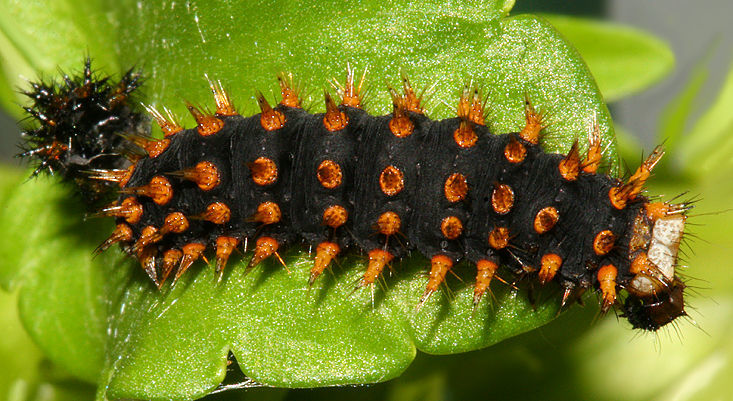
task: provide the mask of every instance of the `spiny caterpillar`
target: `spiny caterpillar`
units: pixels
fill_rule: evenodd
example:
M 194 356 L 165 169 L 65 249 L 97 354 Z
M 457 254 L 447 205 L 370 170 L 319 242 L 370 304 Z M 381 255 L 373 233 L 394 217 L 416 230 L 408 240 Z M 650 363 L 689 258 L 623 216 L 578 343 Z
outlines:
M 138 260 L 151 280 L 160 288 L 173 273 L 173 283 L 213 247 L 219 278 L 235 248 L 255 244 L 248 270 L 271 256 L 283 263 L 278 251 L 301 242 L 317 250 L 308 285 L 312 285 L 338 256 L 353 248 L 368 254 L 368 267 L 356 289 L 374 285 L 384 268 L 415 250 L 430 259 L 429 278 L 418 307 L 437 290 L 448 272 L 463 259 L 475 267 L 474 306 L 479 303 L 502 265 L 516 277 L 534 278 L 542 285 L 554 280 L 563 288 L 562 306 L 591 287 L 600 290 L 603 313 L 617 304 L 634 327 L 654 331 L 685 314 L 683 297 L 685 285 L 675 271 L 678 250 L 690 204 L 652 202 L 640 192 L 663 153 L 658 147 L 625 182 L 597 172 L 601 162 L 601 140 L 597 126 L 590 135 L 587 155 L 581 156 L 577 140 L 567 155 L 545 153 L 539 144 L 544 121 L 528 100 L 525 104 L 526 126 L 518 132 L 492 136 L 484 124 L 484 104 L 478 91 L 467 86 L 458 102 L 457 117 L 438 121 L 426 117 L 419 95 L 404 77 L 401 93 L 389 88 L 394 107 L 391 115 L 373 116 L 362 110 L 362 80 L 356 84 L 351 69 L 340 91 L 340 105 L 326 92 L 326 113 L 312 114 L 302 109 L 298 91 L 286 74 L 279 77 L 282 100 L 273 108 L 260 93 L 258 100 L 261 113 L 247 118 L 238 114 L 220 83 L 210 83 L 217 110 L 210 115 L 189 104 L 188 108 L 198 125 L 186 130 L 167 113 L 145 107 L 162 129 L 164 139 L 150 138 L 145 118 L 130 105 L 130 94 L 138 87 L 140 78 L 130 71 L 117 83 L 93 78 L 88 59 L 82 78 L 64 78 L 64 84 L 33 84 L 31 114 L 41 127 L 26 133 L 28 151 L 22 155 L 39 159 L 38 171 L 58 172 L 92 189 L 97 197 L 114 190 L 118 199 L 95 215 L 116 217 L 116 230 L 96 250 L 102 251 L 117 243 Z M 621 288 L 628 293 L 623 301 L 618 293 Z M 108 186 L 92 186 L 90 182 L 104 182 Z

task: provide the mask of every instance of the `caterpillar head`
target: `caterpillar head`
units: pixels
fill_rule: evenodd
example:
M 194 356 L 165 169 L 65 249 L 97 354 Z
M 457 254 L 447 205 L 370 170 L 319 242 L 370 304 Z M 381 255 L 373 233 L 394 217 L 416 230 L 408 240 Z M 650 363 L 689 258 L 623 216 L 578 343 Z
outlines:
M 655 331 L 679 317 L 686 315 L 683 295 L 685 284 L 675 273 L 680 242 L 683 236 L 686 217 L 685 212 L 690 208 L 687 204 L 675 205 L 659 202 L 647 204 L 639 213 L 634 222 L 632 238 L 629 247 L 629 257 L 631 261 L 630 273 L 633 275 L 625 286 L 629 295 L 626 299 L 623 307 L 624 313 L 633 327 L 651 331 Z

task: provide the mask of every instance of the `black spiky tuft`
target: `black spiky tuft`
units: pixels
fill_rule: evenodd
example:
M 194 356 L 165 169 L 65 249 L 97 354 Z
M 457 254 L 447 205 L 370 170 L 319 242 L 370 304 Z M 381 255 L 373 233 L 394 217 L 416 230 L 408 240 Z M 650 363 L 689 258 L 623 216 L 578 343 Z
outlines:
M 125 168 L 129 163 L 123 155 L 127 141 L 120 134 L 138 134 L 147 135 L 149 130 L 148 118 L 133 107 L 132 94 L 143 83 L 140 74 L 131 68 L 116 81 L 108 76 L 99 76 L 92 71 L 91 59 L 87 58 L 81 75 L 64 75 L 62 81 L 30 82 L 31 89 L 22 93 L 31 99 L 31 105 L 24 108 L 35 123 L 23 132 L 22 152 L 16 156 L 31 160 L 35 165 L 34 176 L 44 172 L 77 182 L 89 202 L 95 202 L 109 193 L 108 184 L 92 182 L 84 177 L 85 171 L 97 169 L 114 169 Z

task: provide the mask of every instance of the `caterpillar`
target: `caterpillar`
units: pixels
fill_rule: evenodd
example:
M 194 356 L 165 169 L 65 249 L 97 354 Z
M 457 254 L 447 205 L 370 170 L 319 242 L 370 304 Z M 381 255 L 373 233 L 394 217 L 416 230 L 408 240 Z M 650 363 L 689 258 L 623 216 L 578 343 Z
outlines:
M 350 250 L 365 253 L 369 264 L 356 289 L 373 286 L 385 268 L 415 251 L 430 259 L 429 278 L 417 308 L 438 290 L 447 273 L 462 260 L 475 267 L 474 306 L 479 304 L 503 265 L 513 277 L 536 280 L 541 286 L 555 280 L 563 290 L 562 307 L 592 287 L 600 292 L 602 313 L 617 305 L 634 328 L 655 331 L 685 314 L 684 285 L 676 271 L 677 257 L 690 203 L 651 202 L 641 191 L 664 152 L 657 147 L 625 182 L 599 172 L 602 145 L 597 126 L 590 135 L 587 154 L 581 156 L 577 139 L 566 155 L 547 153 L 540 147 L 544 122 L 529 100 L 525 100 L 525 126 L 516 132 L 494 135 L 485 126 L 484 103 L 479 90 L 467 85 L 459 99 L 456 118 L 433 120 L 426 115 L 419 95 L 405 76 L 401 92 L 389 87 L 394 112 L 375 117 L 363 110 L 362 85 L 350 68 L 337 100 L 325 92 L 326 113 L 312 114 L 302 108 L 298 89 L 289 75 L 278 76 L 282 98 L 274 107 L 259 93 L 260 113 L 246 118 L 238 114 L 220 82 L 209 81 L 217 109 L 211 114 L 188 104 L 197 126 L 186 130 L 168 111 L 144 106 L 163 132 L 162 140 L 150 137 L 148 120 L 130 101 L 143 79 L 131 69 L 116 82 L 94 76 L 88 59 L 81 76 L 50 84 L 34 83 L 27 94 L 34 102 L 27 110 L 40 127 L 26 131 L 23 156 L 38 160 L 34 175 L 46 170 L 72 180 L 92 199 L 116 197 L 115 201 L 94 214 L 116 218 L 116 229 L 94 252 L 101 252 L 118 243 L 139 262 L 151 281 L 160 289 L 169 279 L 174 283 L 212 247 L 219 279 L 236 247 L 254 248 L 247 269 L 253 269 L 269 257 L 281 261 L 281 250 L 302 243 L 316 250 L 307 286 L 313 285 L 334 260 Z

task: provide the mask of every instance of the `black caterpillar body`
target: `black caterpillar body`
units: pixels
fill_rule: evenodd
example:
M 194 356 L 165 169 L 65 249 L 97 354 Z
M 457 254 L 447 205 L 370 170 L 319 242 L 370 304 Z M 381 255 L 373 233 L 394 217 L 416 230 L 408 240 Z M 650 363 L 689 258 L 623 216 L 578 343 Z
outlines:
M 214 248 L 220 275 L 234 247 L 255 244 L 250 268 L 287 246 L 303 243 L 317 249 L 310 284 L 348 247 L 368 254 L 369 266 L 359 286 L 372 286 L 386 265 L 416 250 L 431 260 L 430 278 L 420 304 L 438 289 L 447 272 L 462 259 L 477 267 L 474 303 L 480 302 L 499 266 L 505 266 L 515 274 L 536 277 L 542 285 L 554 279 L 565 289 L 562 304 L 590 287 L 601 290 L 603 312 L 618 303 L 634 327 L 654 331 L 684 314 L 683 283 L 675 272 L 677 251 L 683 232 L 688 206 L 649 201 L 640 191 L 663 152 L 656 150 L 626 183 L 599 173 L 601 142 L 597 130 L 591 137 L 586 157 L 579 154 L 577 142 L 567 156 L 545 153 L 538 143 L 543 120 L 527 101 L 525 128 L 515 133 L 492 135 L 484 125 L 483 107 L 477 91 L 466 90 L 459 103 L 457 118 L 435 121 L 424 115 L 418 97 L 405 78 L 403 95 L 391 90 L 395 110 L 391 115 L 375 117 L 362 110 L 358 90 L 350 73 L 342 90 L 340 106 L 326 94 L 326 114 L 311 114 L 301 108 L 296 91 L 281 77 L 282 101 L 274 109 L 260 96 L 261 113 L 250 117 L 238 116 L 220 85 L 211 84 L 218 110 L 208 115 L 189 105 L 198 127 L 188 130 L 152 108 L 148 108 L 166 136 L 158 141 L 139 134 L 142 118 L 126 104 L 115 112 L 116 126 L 90 122 L 58 139 L 44 119 L 29 144 L 42 150 L 47 141 L 88 142 L 100 156 L 124 153 L 131 161 L 119 156 L 104 168 L 94 170 L 89 178 L 118 186 L 119 200 L 99 213 L 117 218 L 117 230 L 99 247 L 100 251 L 118 242 L 140 261 L 150 278 L 160 287 L 175 269 L 175 280 L 210 248 Z M 84 146 L 73 146 L 55 162 L 44 158 L 44 151 L 26 152 L 42 159 L 39 170 L 74 171 L 94 158 L 90 153 L 76 154 Z M 129 72 L 118 86 L 96 81 L 92 98 L 109 98 L 109 88 L 118 87 L 128 96 L 138 82 Z M 146 151 L 144 156 L 119 150 L 133 143 Z M 77 100 L 81 109 L 101 103 Z M 619 288 L 628 291 L 624 304 L 617 295 Z

